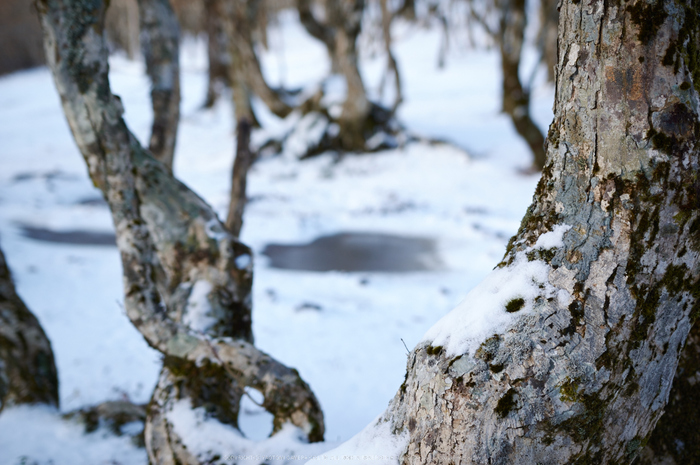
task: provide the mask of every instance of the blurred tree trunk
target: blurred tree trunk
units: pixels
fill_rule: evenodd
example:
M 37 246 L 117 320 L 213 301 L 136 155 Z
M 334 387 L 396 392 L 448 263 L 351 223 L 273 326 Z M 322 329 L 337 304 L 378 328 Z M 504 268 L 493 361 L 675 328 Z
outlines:
M 561 1 L 555 118 L 548 137 L 548 159 L 532 203 L 490 283 L 500 282 L 499 307 L 491 315 L 509 322 L 471 340 L 457 339 L 460 329 L 474 323 L 469 313 L 484 311 L 465 302 L 426 336 L 408 357 L 406 380 L 376 425 L 385 425 L 404 445 L 400 460 L 402 464 L 537 464 L 632 463 L 645 446 L 666 405 L 680 358 L 686 388 L 696 383 L 696 337 L 691 336 L 685 357 L 680 354 L 700 311 L 700 93 L 698 1 L 641 1 L 628 5 L 602 0 L 581 1 Z M 532 295 L 524 297 L 506 283 L 524 278 Z M 685 423 L 691 431 L 670 435 L 672 440 L 695 437 L 697 424 Z M 677 397 L 688 408 L 693 408 L 695 396 L 685 397 L 681 387 Z
M 530 100 L 529 89 L 525 89 L 521 82 L 519 74 L 522 50 L 525 35 L 526 19 L 525 0 L 502 0 L 500 4 L 500 26 L 498 39 L 501 55 L 503 101 L 503 111 L 509 115 L 518 133 L 527 143 L 534 157 L 533 167 L 540 171 L 544 166 L 545 162 L 544 136 L 530 116 Z
M 541 61 L 545 64 L 547 71 L 547 77 L 550 82 L 555 82 L 555 68 L 557 60 L 557 32 L 559 15 L 558 6 L 558 0 L 540 0 L 540 30 L 538 31 L 537 46 L 541 55 Z
M 342 73 L 347 85 L 347 94 L 339 120 L 341 145 L 344 150 L 363 150 L 365 146 L 365 126 L 368 120 L 371 108 L 358 66 L 357 39 L 361 30 L 362 16 L 365 4 L 364 0 L 326 0 L 325 22 L 321 22 L 313 15 L 311 0 L 299 0 L 298 5 L 300 20 L 310 34 L 325 43 L 332 64 L 331 73 Z
M 38 0 L 36 4 L 42 23 L 49 65 L 72 133 L 88 167 L 91 178 L 107 200 L 113 217 L 123 268 L 126 314 L 150 346 L 164 354 L 164 366 L 148 410 L 145 432 L 146 446 L 151 464 L 199 464 L 199 458 L 186 447 L 187 439 L 178 435 L 177 418 L 169 414 L 177 403 L 187 402 L 191 409 L 202 407 L 217 421 L 236 427 L 238 406 L 244 387 L 254 387 L 264 395 L 263 405 L 273 416 L 273 430 L 276 434 L 286 422 L 297 426 L 310 442 L 322 440 L 324 431 L 323 416 L 316 398 L 295 370 L 286 367 L 254 347 L 251 326 L 252 255 L 250 249 L 230 234 L 205 202 L 176 179 L 139 144 L 123 122 L 121 101 L 111 93 L 108 78 L 107 50 L 103 37 L 105 5 L 101 2 L 76 2 L 69 0 Z
M 50 343 L 39 323 L 17 294 L 4 255 L 0 249 L 0 410 L 9 405 L 43 403 L 58 407 L 59 403 L 57 371 Z
M 217 100 L 219 93 L 219 87 L 224 86 L 230 86 L 229 71 L 231 64 L 231 58 L 228 43 L 228 39 L 225 32 L 224 19 L 221 2 L 218 0 L 204 0 L 205 20 L 205 27 L 207 35 L 208 77 L 207 92 L 204 107 L 211 108 Z
M 179 62 L 179 27 L 177 18 L 168 0 L 138 0 L 142 51 L 145 58 L 147 73 L 151 81 L 151 98 L 154 117 L 152 127 L 149 148 L 154 157 L 160 161 L 172 172 L 172 166 L 179 120 L 180 89 Z

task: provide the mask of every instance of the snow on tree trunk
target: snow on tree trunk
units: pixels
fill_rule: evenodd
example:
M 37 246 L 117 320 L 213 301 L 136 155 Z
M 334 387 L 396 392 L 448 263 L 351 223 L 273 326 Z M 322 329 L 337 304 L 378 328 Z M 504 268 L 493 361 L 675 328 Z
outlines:
M 179 65 L 179 26 L 177 18 L 168 0 L 138 0 L 142 50 L 146 63 L 147 73 L 151 81 L 151 98 L 154 117 L 149 146 L 150 152 L 172 172 L 172 166 L 179 120 L 180 88 Z
M 55 406 L 59 406 L 57 371 L 50 343 L 39 322 L 17 294 L 2 250 L 0 250 L 0 411 L 6 406 L 27 403 L 43 403 Z
M 631 463 L 645 446 L 666 405 L 683 346 L 695 320 L 700 316 L 700 171 L 699 67 L 697 1 L 614 2 L 613 0 L 561 1 L 555 115 L 548 137 L 547 164 L 531 205 L 516 236 L 512 239 L 502 263 L 458 307 L 436 324 L 409 356 L 406 379 L 384 415 L 341 451 L 361 454 L 378 443 L 393 438 L 401 442 L 398 459 L 404 464 L 536 464 Z
M 95 185 L 101 189 L 110 207 L 122 260 L 126 314 L 149 344 L 164 355 L 164 367 L 149 409 L 145 431 L 148 454 L 152 464 L 171 463 L 196 464 L 223 455 L 216 447 L 192 437 L 199 430 L 188 426 L 192 416 L 203 412 L 208 425 L 215 422 L 233 454 L 244 440 L 236 428 L 236 409 L 244 387 L 256 388 L 264 397 L 263 405 L 273 416 L 274 433 L 279 432 L 287 422 L 299 429 L 299 436 L 313 442 L 322 440 L 324 429 L 323 418 L 317 399 L 295 370 L 288 368 L 257 349 L 252 345 L 251 316 L 252 252 L 228 232 L 205 202 L 176 179 L 138 143 L 123 122 L 121 101 L 111 93 L 108 78 L 108 52 L 103 38 L 104 4 L 100 2 L 78 2 L 67 0 L 41 0 L 36 2 L 44 31 L 44 41 L 49 63 L 69 125 Z

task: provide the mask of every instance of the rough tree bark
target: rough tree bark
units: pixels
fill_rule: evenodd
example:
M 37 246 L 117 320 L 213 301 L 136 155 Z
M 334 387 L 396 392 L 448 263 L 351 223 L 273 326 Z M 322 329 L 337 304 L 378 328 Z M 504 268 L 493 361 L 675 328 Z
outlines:
M 38 321 L 17 294 L 2 250 L 0 250 L 0 410 L 9 405 L 42 403 L 59 407 L 58 389 L 58 381 L 54 358 L 50 343 Z
M 548 137 L 548 159 L 532 203 L 494 276 L 500 279 L 522 277 L 530 284 L 531 296 L 499 294 L 504 303 L 484 318 L 508 322 L 473 340 L 451 340 L 461 331 L 468 331 L 471 312 L 481 312 L 467 302 L 445 318 L 409 355 L 406 380 L 378 424 L 388 421 L 394 434 L 404 439 L 402 464 L 435 463 L 548 464 L 631 463 L 645 446 L 666 405 L 683 346 L 694 322 L 700 317 L 700 73 L 697 40 L 700 29 L 698 1 L 646 1 L 626 2 L 565 0 L 561 2 L 555 116 Z M 550 241 L 560 233 L 561 241 Z
M 138 0 L 142 51 L 145 58 L 147 73 L 151 81 L 151 97 L 154 116 L 149 146 L 150 152 L 172 172 L 172 168 L 179 118 L 180 90 L 179 63 L 179 26 L 177 18 L 168 0 Z
M 111 93 L 108 78 L 107 50 L 103 38 L 104 3 L 96 1 L 38 0 L 36 4 L 43 25 L 45 50 L 69 125 L 95 185 L 102 190 L 111 210 L 122 260 L 127 315 L 149 344 L 164 355 L 164 366 L 149 408 L 145 431 L 149 459 L 155 464 L 194 464 L 213 458 L 195 456 L 185 447 L 187 438 L 180 437 L 176 430 L 176 419 L 169 414 L 176 403 L 186 401 L 191 408 L 203 407 L 218 421 L 236 426 L 238 402 L 244 387 L 251 386 L 264 395 L 263 406 L 272 414 L 275 433 L 287 422 L 300 428 L 310 441 L 322 441 L 324 428 L 321 410 L 315 397 L 296 371 L 281 364 L 252 346 L 251 315 L 252 252 L 227 232 L 210 207 L 187 187 L 178 181 L 138 143 L 125 125 L 121 101 Z
M 530 116 L 530 100 L 529 89 L 524 88 L 519 75 L 522 49 L 525 35 L 526 19 L 525 0 L 499 0 L 500 25 L 497 37 L 501 55 L 502 83 L 503 94 L 502 99 L 503 109 L 510 117 L 519 135 L 525 140 L 533 154 L 533 167 L 540 171 L 544 166 L 545 161 L 544 136 Z

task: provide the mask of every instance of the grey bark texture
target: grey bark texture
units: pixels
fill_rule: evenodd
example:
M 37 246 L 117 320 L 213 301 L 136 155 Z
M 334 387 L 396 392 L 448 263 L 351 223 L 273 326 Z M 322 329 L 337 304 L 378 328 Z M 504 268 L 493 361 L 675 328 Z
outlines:
M 107 50 L 103 36 L 104 4 L 100 2 L 78 2 L 66 0 L 41 0 L 36 2 L 44 31 L 44 42 L 49 64 L 69 124 L 94 184 L 102 190 L 111 210 L 122 260 L 125 295 L 124 303 L 127 315 L 149 344 L 164 355 L 164 367 L 149 408 L 145 431 L 145 440 L 151 464 L 196 464 L 200 461 L 181 446 L 186 439 L 178 437 L 168 413 L 176 401 L 187 400 L 193 408 L 204 407 L 219 421 L 235 425 L 235 407 L 244 387 L 253 387 L 264 395 L 264 407 L 272 414 L 275 433 L 286 421 L 296 425 L 313 441 L 322 440 L 324 428 L 320 407 L 313 393 L 296 372 L 256 349 L 252 343 L 251 316 L 252 255 L 250 250 L 227 231 L 207 204 L 183 184 L 174 179 L 165 167 L 140 146 L 123 122 L 121 101 L 111 93 L 108 78 Z
M 51 345 L 39 322 L 16 293 L 13 281 L 2 250 L 0 250 L 0 410 L 11 405 L 41 403 L 59 407 L 57 372 Z
M 151 98 L 154 117 L 149 145 L 149 151 L 171 171 L 179 121 L 180 88 L 179 51 L 179 26 L 177 17 L 168 0 L 138 0 L 142 51 L 145 59 L 147 73 L 151 81 Z
M 533 201 L 499 268 L 516 267 L 519 259 L 547 264 L 549 283 L 563 300 L 544 293 L 526 303 L 531 309 L 517 313 L 513 323 L 484 341 L 474 353 L 452 354 L 425 341 L 409 355 L 406 379 L 384 416 L 396 434 L 407 434 L 409 439 L 400 461 L 405 464 L 538 464 L 632 463 L 645 446 L 668 401 L 679 360 L 693 323 L 700 317 L 700 170 L 699 70 L 697 1 L 616 2 L 607 0 L 561 1 L 555 115 L 548 137 L 547 162 Z M 546 249 L 534 247 L 538 237 L 561 224 L 572 227 L 563 235 L 563 245 Z
M 243 117 L 237 124 L 237 141 L 236 154 L 232 171 L 232 177 L 229 207 L 226 222 L 226 226 L 229 232 L 235 237 L 239 237 L 243 222 L 243 215 L 247 199 L 246 192 L 247 178 L 247 174 L 255 158 L 250 148 L 250 139 L 252 127 L 251 121 Z

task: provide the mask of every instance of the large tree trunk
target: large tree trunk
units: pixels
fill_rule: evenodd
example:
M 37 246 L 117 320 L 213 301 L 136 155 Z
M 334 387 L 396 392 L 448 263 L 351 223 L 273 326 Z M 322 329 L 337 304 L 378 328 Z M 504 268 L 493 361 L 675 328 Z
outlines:
M 17 294 L 2 250 L 0 250 L 0 411 L 6 406 L 27 403 L 43 403 L 55 406 L 59 405 L 57 372 L 50 343 L 38 321 Z
M 162 162 L 171 172 L 179 120 L 180 88 L 179 65 L 179 27 L 177 18 L 168 0 L 138 0 L 142 50 L 145 58 L 147 73 L 151 81 L 151 96 L 153 112 L 153 121 L 149 149 L 155 158 Z
M 501 264 L 464 302 L 431 329 L 409 356 L 405 382 L 373 431 L 390 431 L 399 443 L 402 464 L 446 463 L 537 464 L 631 463 L 643 448 L 665 408 L 683 346 L 694 322 L 700 317 L 700 130 L 697 1 L 614 2 L 565 0 L 561 2 L 555 116 L 548 138 L 548 159 L 533 201 Z
M 544 137 L 539 129 L 530 116 L 530 100 L 529 89 L 525 89 L 521 82 L 519 74 L 521 55 L 525 34 L 526 19 L 525 0 L 507 0 L 500 3 L 501 18 L 500 23 L 500 36 L 498 40 L 500 46 L 502 75 L 503 101 L 503 111 L 509 115 L 518 133 L 527 143 L 534 157 L 533 167 L 540 171 L 544 166 L 545 160 Z
M 700 380 L 700 325 L 695 324 L 692 329 L 682 352 L 665 412 L 657 424 L 646 447 L 641 455 L 638 465 L 671 465 L 694 464 L 700 463 L 700 431 L 698 427 L 700 416 L 700 390 L 698 384 Z
M 212 458 L 197 454 L 178 433 L 178 416 L 172 416 L 173 408 L 185 402 L 189 411 L 202 406 L 218 422 L 236 426 L 236 407 L 244 387 L 254 387 L 264 395 L 263 405 L 274 417 L 274 432 L 279 431 L 285 423 L 294 424 L 309 441 L 322 440 L 324 430 L 322 413 L 315 397 L 296 371 L 281 364 L 255 348 L 252 343 L 251 318 L 252 255 L 250 249 L 229 234 L 208 205 L 176 179 L 139 144 L 123 122 L 121 101 L 111 93 L 108 78 L 107 50 L 102 36 L 104 5 L 100 2 L 85 3 L 66 0 L 41 0 L 36 2 L 42 22 L 48 59 L 67 119 L 94 183 L 103 192 L 112 213 L 124 272 L 125 306 L 127 315 L 149 344 L 164 355 L 164 368 L 149 409 L 145 432 L 148 454 L 152 464 L 195 464 Z

